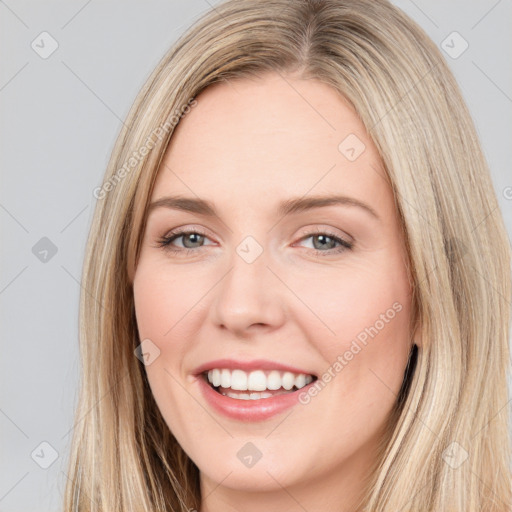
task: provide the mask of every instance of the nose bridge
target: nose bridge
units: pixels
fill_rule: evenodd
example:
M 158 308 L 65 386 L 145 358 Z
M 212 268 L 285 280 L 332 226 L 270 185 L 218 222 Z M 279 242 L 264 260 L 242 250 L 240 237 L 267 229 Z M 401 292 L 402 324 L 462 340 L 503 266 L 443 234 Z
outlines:
M 248 236 L 235 248 L 229 261 L 229 270 L 217 287 L 213 308 L 216 323 L 239 333 L 255 324 L 276 327 L 284 320 L 284 303 L 279 297 L 281 292 L 279 284 L 267 265 L 272 266 L 269 253 L 253 236 Z

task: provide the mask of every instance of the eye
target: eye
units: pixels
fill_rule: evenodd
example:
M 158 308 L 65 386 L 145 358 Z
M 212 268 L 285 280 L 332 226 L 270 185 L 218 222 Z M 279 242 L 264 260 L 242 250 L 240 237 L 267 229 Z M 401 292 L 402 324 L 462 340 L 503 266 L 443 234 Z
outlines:
M 188 231 L 182 230 L 176 230 L 158 240 L 158 246 L 172 252 L 176 253 L 185 251 L 187 252 L 198 252 L 194 250 L 203 248 L 204 241 L 208 239 L 205 233 L 198 230 L 192 230 Z M 172 243 L 182 238 L 181 246 L 176 246 Z
M 214 245 L 212 244 L 205 244 L 205 241 L 209 239 L 206 234 L 198 230 L 175 230 L 157 241 L 159 247 L 174 253 L 181 253 L 186 252 L 188 255 L 201 249 L 206 245 Z M 312 238 L 312 250 L 319 254 L 327 255 L 353 249 L 353 243 L 346 240 L 325 230 L 316 230 L 302 237 L 301 242 Z M 172 244 L 181 239 L 181 245 L 176 246 Z
M 317 230 L 301 238 L 301 241 L 312 239 L 312 249 L 318 253 L 324 255 L 324 254 L 328 255 L 334 253 L 339 253 L 353 248 L 353 243 L 325 230 Z

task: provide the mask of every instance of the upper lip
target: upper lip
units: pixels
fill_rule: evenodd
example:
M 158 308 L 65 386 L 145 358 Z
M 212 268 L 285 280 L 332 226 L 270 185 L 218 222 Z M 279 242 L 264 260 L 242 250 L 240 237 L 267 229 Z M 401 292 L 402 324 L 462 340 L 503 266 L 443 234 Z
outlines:
M 219 359 L 215 360 L 209 361 L 197 367 L 193 372 L 196 376 L 215 368 L 220 369 L 238 369 L 246 371 L 259 370 L 276 370 L 286 372 L 291 372 L 297 374 L 303 374 L 316 376 L 315 374 L 307 370 L 274 361 L 263 359 L 256 359 L 243 361 L 231 359 Z

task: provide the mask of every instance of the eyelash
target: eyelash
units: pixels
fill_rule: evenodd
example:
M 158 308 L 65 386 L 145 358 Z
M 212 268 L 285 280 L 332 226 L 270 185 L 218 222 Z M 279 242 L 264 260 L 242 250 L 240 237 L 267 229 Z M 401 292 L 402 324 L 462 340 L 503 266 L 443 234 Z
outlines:
M 160 238 L 157 242 L 159 247 L 165 250 L 176 254 L 185 252 L 188 255 L 202 249 L 204 246 L 197 248 L 176 248 L 171 245 L 172 242 L 177 239 L 186 235 L 195 234 L 208 238 L 206 234 L 198 229 L 193 230 L 177 230 L 172 232 L 168 235 Z M 299 240 L 302 241 L 315 236 L 324 235 L 340 244 L 339 247 L 323 251 L 316 249 L 309 249 L 315 252 L 320 256 L 336 254 L 353 249 L 353 243 L 333 234 L 328 231 L 319 229 L 308 233 Z

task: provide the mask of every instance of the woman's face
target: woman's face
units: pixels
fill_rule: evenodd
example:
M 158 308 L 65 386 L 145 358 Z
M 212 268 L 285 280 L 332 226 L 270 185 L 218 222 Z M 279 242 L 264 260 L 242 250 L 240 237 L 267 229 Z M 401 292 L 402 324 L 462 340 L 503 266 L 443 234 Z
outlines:
M 154 189 L 140 258 L 134 278 L 135 309 L 140 338 L 148 355 L 145 368 L 155 400 L 172 433 L 198 467 L 208 510 L 249 497 L 253 492 L 291 504 L 327 510 L 334 501 L 349 503 L 361 488 L 403 379 L 411 344 L 409 328 L 411 297 L 397 213 L 379 154 L 354 111 L 340 95 L 324 83 L 270 74 L 254 80 L 240 80 L 213 85 L 197 97 L 198 103 L 181 121 L 167 150 Z M 207 383 L 208 372 L 217 390 Z

